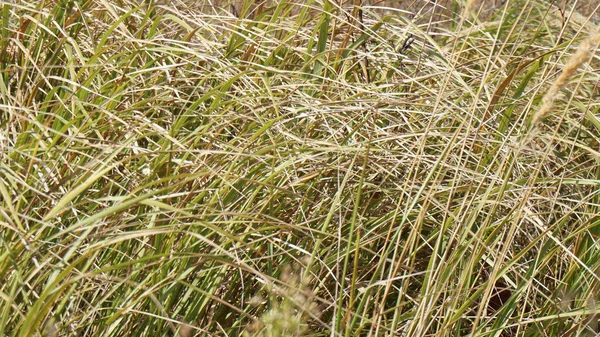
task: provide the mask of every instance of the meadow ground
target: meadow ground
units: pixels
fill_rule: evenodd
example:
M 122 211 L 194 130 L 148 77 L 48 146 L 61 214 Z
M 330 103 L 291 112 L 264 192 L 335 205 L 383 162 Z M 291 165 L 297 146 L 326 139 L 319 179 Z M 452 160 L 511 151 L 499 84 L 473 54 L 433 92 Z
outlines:
M 347 336 L 595 336 L 600 315 L 600 71 L 598 9 L 593 3 L 534 0 L 418 2 L 403 2 L 403 7 L 373 3 L 313 0 L 234 4 L 205 1 L 62 0 L 0 1 L 0 336 Z

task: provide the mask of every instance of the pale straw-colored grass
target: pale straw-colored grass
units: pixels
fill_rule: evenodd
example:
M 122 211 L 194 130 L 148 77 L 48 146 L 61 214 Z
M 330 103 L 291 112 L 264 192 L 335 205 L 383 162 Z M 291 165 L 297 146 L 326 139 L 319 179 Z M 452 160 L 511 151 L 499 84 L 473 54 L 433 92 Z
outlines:
M 600 27 L 596 31 L 592 32 L 590 36 L 581 42 L 575 53 L 571 56 L 557 79 L 552 84 L 550 88 L 543 97 L 541 107 L 534 114 L 532 118 L 532 126 L 536 126 L 552 109 L 556 100 L 560 95 L 560 91 L 566 86 L 568 82 L 577 72 L 581 65 L 588 61 L 600 44 Z
M 510 0 L 495 4 L 451 1 L 386 3 L 351 1 L 277 1 L 247 4 L 247 11 L 234 16 L 228 3 L 216 1 L 29 1 L 1 2 L 0 50 L 0 336 L 253 336 L 571 336 L 595 333 L 598 312 L 600 212 L 600 118 L 598 59 L 584 19 L 573 21 L 543 0 Z M 543 96 L 555 87 L 550 111 L 540 114 L 534 138 L 530 120 L 549 100 Z

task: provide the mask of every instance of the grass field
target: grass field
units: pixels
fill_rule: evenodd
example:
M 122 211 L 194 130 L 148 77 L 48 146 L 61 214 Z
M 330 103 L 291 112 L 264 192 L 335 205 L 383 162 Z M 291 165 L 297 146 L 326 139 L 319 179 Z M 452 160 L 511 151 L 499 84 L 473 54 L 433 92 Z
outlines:
M 596 336 L 600 311 L 600 76 L 598 9 L 592 2 L 550 3 L 544 0 L 470 1 L 444 1 L 444 8 L 425 3 L 381 8 L 358 0 L 341 4 L 332 0 L 276 1 L 265 4 L 154 0 L 0 1 L 0 336 L 271 336 Z

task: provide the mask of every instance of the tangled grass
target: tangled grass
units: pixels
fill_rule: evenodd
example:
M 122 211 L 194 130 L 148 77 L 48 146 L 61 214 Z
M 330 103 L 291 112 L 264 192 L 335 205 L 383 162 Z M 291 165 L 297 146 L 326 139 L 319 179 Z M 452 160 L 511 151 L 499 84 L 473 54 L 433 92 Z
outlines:
M 536 0 L 509 0 L 491 9 L 472 1 L 450 3 L 449 16 L 427 16 L 427 6 L 399 9 L 317 0 L 275 2 L 237 7 L 217 6 L 212 2 L 69 0 L 0 2 L 2 15 L 0 49 L 0 157 L 0 336 L 574 336 L 595 334 L 600 309 L 597 298 L 600 276 L 600 149 L 598 30 L 588 17 Z

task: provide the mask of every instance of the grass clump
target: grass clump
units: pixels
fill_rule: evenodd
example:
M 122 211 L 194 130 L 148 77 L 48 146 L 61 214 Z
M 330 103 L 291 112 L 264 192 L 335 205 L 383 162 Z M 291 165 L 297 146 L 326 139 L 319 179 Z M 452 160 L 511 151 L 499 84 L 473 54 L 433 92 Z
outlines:
M 0 336 L 497 336 L 594 335 L 597 328 L 598 261 L 600 156 L 597 34 L 589 16 L 576 15 L 572 8 L 535 0 L 510 0 L 496 6 L 472 1 L 394 6 L 378 3 L 319 0 L 230 3 L 172 1 L 43 1 L 1 2 L 0 77 L 0 227 Z

